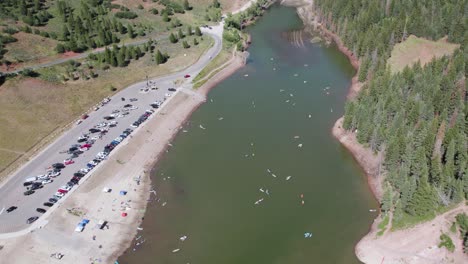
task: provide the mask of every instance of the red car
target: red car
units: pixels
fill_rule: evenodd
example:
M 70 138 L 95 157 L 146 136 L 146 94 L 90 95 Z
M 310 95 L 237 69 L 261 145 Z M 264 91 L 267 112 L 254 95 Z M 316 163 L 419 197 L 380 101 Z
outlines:
M 59 189 L 57 192 L 64 194 L 68 192 L 67 190 Z
M 83 120 L 88 118 L 90 116 L 86 114 L 85 114 L 81 117 Z
M 92 145 L 90 144 L 84 144 L 80 147 L 83 148 L 91 148 Z
M 192 77 L 188 74 L 187 74 L 183 77 L 185 78 L 189 78 Z
M 64 159 L 64 164 L 67 165 L 69 165 L 75 163 L 72 159 L 66 159 L 65 161 Z

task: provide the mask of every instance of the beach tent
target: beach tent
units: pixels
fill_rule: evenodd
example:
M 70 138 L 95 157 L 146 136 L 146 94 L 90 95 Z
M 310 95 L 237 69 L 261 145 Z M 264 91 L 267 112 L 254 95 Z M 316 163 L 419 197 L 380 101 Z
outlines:
M 127 215 L 128 214 L 124 212 L 120 215 L 122 215 L 122 217 L 126 217 Z
M 127 194 L 127 191 L 123 190 L 121 190 L 120 192 L 120 196 L 121 195 L 123 196 Z
M 111 191 L 112 189 L 105 187 L 104 187 L 102 191 L 106 193 L 112 192 Z

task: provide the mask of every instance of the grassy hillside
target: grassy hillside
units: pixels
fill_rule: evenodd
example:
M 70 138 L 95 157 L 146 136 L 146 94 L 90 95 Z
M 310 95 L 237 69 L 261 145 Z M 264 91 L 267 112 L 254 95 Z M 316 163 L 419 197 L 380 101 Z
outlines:
M 461 45 L 450 43 L 444 38 L 437 41 L 433 41 L 421 38 L 411 35 L 404 41 L 395 45 L 388 60 L 389 66 L 392 72 L 400 72 L 407 66 L 411 67 L 411 66 L 419 61 L 422 66 L 428 63 L 435 58 L 440 58 L 444 56 L 449 56 Z

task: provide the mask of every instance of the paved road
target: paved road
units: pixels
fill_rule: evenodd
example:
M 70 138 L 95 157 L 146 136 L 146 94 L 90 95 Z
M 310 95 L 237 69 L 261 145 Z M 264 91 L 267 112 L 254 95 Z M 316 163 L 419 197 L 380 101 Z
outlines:
M 191 80 L 222 50 L 222 24 L 210 30 L 203 30 L 204 33 L 210 35 L 215 41 L 214 45 L 194 64 L 181 72 L 149 80 L 156 83 L 158 90 L 142 93 L 140 89 L 146 87 L 146 81 L 135 84 L 114 95 L 109 103 L 100 109 L 91 113 L 88 118 L 80 124 L 75 126 L 61 136 L 33 159 L 18 170 L 0 188 L 0 234 L 4 234 L 23 230 L 29 227 L 26 223 L 26 219 L 32 216 L 41 216 L 36 212 L 36 208 L 48 208 L 42 205 L 50 199 L 58 188 L 66 184 L 77 170 L 86 167 L 87 162 L 93 159 L 97 153 L 102 151 L 104 147 L 119 135 L 143 114 L 145 110 L 152 108 L 148 105 L 157 100 L 162 100 L 168 92 L 168 88 L 174 87 L 174 80 L 185 80 L 179 89 L 184 90 L 191 88 Z M 59 153 L 66 150 L 73 144 L 77 144 L 77 138 L 98 123 L 105 121 L 103 117 L 111 114 L 112 110 L 122 109 L 124 104 L 130 103 L 128 98 L 138 98 L 137 102 L 132 102 L 138 109 L 130 111 L 130 114 L 122 118 L 117 118 L 118 124 L 115 128 L 110 128 L 108 133 L 100 139 L 96 141 L 92 148 L 75 159 L 75 163 L 64 168 L 60 176 L 54 179 L 53 183 L 46 185 L 28 197 L 22 194 L 27 189 L 23 185 L 24 180 L 29 177 L 44 174 L 47 167 L 54 163 L 61 162 L 70 156 L 65 153 Z M 16 210 L 10 213 L 4 211 L 11 206 L 18 206 Z M 187 79 L 183 78 L 186 73 L 192 76 Z M 121 101 L 122 96 L 127 101 Z M 61 200 L 66 199 L 67 195 Z
M 30 69 L 34 70 L 42 68 L 50 67 L 56 65 L 61 64 L 68 61 L 82 59 L 88 57 L 89 54 L 96 54 L 101 53 L 105 51 L 105 48 L 100 48 L 89 52 L 77 54 L 77 55 L 70 57 L 58 59 L 50 62 L 24 67 L 11 71 L 6 71 L 5 74 L 16 74 L 20 72 L 25 69 Z M 134 42 L 117 44 L 118 47 L 124 46 L 134 46 L 143 44 L 147 42 L 151 39 L 155 41 L 157 41 L 168 38 L 169 34 L 164 34 L 153 38 L 146 38 L 135 41 Z M 112 49 L 112 46 L 108 47 Z M 1 212 L 1 207 L 0 210 Z

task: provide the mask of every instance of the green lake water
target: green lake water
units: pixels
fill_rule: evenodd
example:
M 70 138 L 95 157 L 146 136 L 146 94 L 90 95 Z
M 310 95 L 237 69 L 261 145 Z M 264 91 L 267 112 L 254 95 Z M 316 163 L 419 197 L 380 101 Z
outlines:
M 174 141 L 172 147 L 155 169 L 152 179 L 159 201 L 149 202 L 142 228 L 137 237 L 141 236 L 120 259 L 119 263 L 245 264 L 359 263 L 354 254 L 354 245 L 366 233 L 376 214 L 368 211 L 378 206 L 368 188 L 365 177 L 351 156 L 330 134 L 334 123 L 343 113 L 345 99 L 351 79 L 355 72 L 345 56 L 335 48 L 307 42 L 304 47 L 296 47 L 285 38 L 283 32 L 301 29 L 302 24 L 294 9 L 275 5 L 249 31 L 253 36 L 248 64 L 211 91 L 207 102 L 196 111 Z M 311 238 L 304 238 L 305 231 L 313 234 Z M 189 237 L 183 242 L 178 239 L 184 235 Z M 257 205 L 253 204 L 261 198 L 265 199 Z M 175 249 L 181 249 L 176 253 L 171 253 Z M 270 193 L 260 192 L 260 188 Z M 145 243 L 136 246 L 139 241 Z

